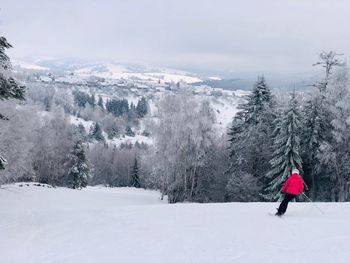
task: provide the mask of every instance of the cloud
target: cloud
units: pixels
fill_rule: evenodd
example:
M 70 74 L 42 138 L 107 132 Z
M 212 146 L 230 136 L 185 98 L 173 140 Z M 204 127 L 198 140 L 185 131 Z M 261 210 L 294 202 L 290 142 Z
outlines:
M 302 1 L 298 0 L 255 0 L 239 1 L 217 0 L 166 0 L 121 0 L 117 1 L 69 0 L 62 1 L 56 0 L 47 1 L 31 0 L 26 1 L 12 0 L 2 0 L 0 16 L 2 23 L 0 27 L 1 31 L 15 47 L 11 53 L 15 57 L 47 56 L 62 57 L 75 57 L 89 59 L 110 59 L 205 70 L 246 72 L 251 71 L 291 71 L 295 72 L 307 70 L 317 57 L 318 51 L 332 49 L 350 54 L 350 34 L 348 12 L 350 5 L 349 1 L 315 0 Z

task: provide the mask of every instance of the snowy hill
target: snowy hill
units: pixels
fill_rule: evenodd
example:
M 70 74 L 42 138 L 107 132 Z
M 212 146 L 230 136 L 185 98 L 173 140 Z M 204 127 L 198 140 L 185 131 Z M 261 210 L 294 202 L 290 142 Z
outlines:
M 115 99 L 125 99 L 136 106 L 141 97 L 146 98 L 149 107 L 148 116 L 152 120 L 156 120 L 160 101 L 167 95 L 177 94 L 181 92 L 186 92 L 194 97 L 197 102 L 205 100 L 209 102 L 215 112 L 215 121 L 214 125 L 219 135 L 225 134 L 234 116 L 238 110 L 238 105 L 249 92 L 240 90 L 229 90 L 202 85 L 203 81 L 199 76 L 184 71 L 172 69 L 130 65 L 125 65 L 109 62 L 99 62 L 91 63 L 71 61 L 43 59 L 43 60 L 24 62 L 19 60 L 15 61 L 17 76 L 29 89 L 28 96 L 36 100 L 33 104 L 41 103 L 48 107 L 48 103 L 60 101 L 60 105 L 67 109 L 72 109 L 75 105 L 73 91 L 79 91 L 95 97 L 97 101 L 100 96 L 105 106 L 108 100 Z M 114 145 L 142 143 L 152 144 L 153 138 L 145 136 L 146 125 L 143 119 L 139 121 L 140 126 L 128 122 L 136 136 L 129 137 L 124 134 L 125 127 L 120 126 L 121 134 L 112 139 L 107 138 L 105 128 L 103 135 L 107 142 Z M 101 118 L 91 118 L 91 114 L 85 114 L 84 119 L 76 115 L 82 108 L 71 111 L 70 122 L 76 125 L 82 124 L 88 134 L 93 123 L 101 120 Z M 215 80 L 221 80 L 217 77 L 206 77 Z M 62 94 L 65 99 L 61 100 Z M 53 96 L 58 93 L 57 98 Z
M 127 65 L 114 62 L 97 62 L 91 63 L 78 61 L 45 59 L 44 60 L 30 61 L 30 62 L 19 60 L 14 60 L 13 62 L 14 66 L 20 69 L 34 70 L 38 71 L 64 72 L 70 74 L 69 79 L 65 78 L 60 80 L 62 82 L 74 83 L 74 81 L 80 83 L 94 77 L 102 78 L 108 80 L 130 79 L 167 83 L 173 82 L 196 83 L 202 82 L 202 79 L 195 75 L 189 72 L 174 69 L 137 65 Z
M 1 262 L 124 262 L 201 262 L 277 262 L 309 263 L 314 262 L 350 262 L 350 231 L 348 224 L 350 203 L 322 203 L 318 204 L 326 214 L 322 214 L 309 203 L 292 203 L 285 217 L 279 218 L 268 215 L 268 211 L 273 211 L 277 204 L 270 203 L 182 204 L 171 205 L 161 201 L 157 192 L 128 188 L 89 187 L 81 191 L 62 188 L 52 188 L 23 183 L 4 186 L 0 191 L 0 234 Z

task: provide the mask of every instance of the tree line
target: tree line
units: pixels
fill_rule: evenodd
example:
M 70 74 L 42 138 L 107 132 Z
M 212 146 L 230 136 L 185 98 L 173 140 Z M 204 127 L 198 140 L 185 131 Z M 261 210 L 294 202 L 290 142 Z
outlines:
M 135 106 L 132 101 L 129 106 L 128 100 L 124 99 L 107 99 L 106 103 L 104 103 L 102 98 L 100 95 L 96 104 L 95 94 L 91 95 L 83 91 L 77 90 L 73 92 L 74 99 L 74 103 L 79 107 L 86 107 L 87 104 L 94 108 L 99 107 L 102 111 L 105 110 L 110 113 L 117 117 L 128 116 L 128 118 L 132 118 L 133 116 L 139 118 L 143 118 L 147 114 L 148 110 L 148 105 L 147 101 L 143 96 L 139 100 Z

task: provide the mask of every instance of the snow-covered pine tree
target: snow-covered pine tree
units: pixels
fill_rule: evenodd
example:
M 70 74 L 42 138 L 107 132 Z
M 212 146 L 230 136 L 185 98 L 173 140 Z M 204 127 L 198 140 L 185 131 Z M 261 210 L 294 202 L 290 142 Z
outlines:
M 132 179 L 131 185 L 132 187 L 139 188 L 141 187 L 139 173 L 139 168 L 137 159 L 135 156 L 134 162 L 131 173 L 131 181 Z
M 241 151 L 240 147 L 236 148 L 236 146 L 239 146 L 244 139 L 244 138 L 248 138 L 252 135 L 256 133 L 256 130 L 266 133 L 270 128 L 271 120 L 270 118 L 273 114 L 273 100 L 272 96 L 271 91 L 267 85 L 264 77 L 258 77 L 258 80 L 253 89 L 252 93 L 246 97 L 246 101 L 238 106 L 239 111 L 234 118 L 232 125 L 228 134 L 230 138 L 231 147 L 230 156 L 234 156 L 236 154 Z M 265 135 L 269 134 L 262 134 Z
M 96 103 L 95 94 L 92 94 L 91 97 L 90 101 L 91 99 L 91 105 L 94 109 L 96 107 Z
M 324 139 L 324 135 L 328 125 L 323 122 L 324 118 L 325 117 L 321 116 L 322 112 L 320 108 L 319 96 L 315 96 L 314 98 L 307 100 L 303 108 L 302 113 L 303 119 L 302 123 L 301 146 L 301 154 L 303 162 L 304 179 L 309 188 L 310 193 L 309 194 L 312 200 L 315 200 L 317 191 L 317 182 L 319 182 L 316 177 L 317 177 L 317 167 L 319 167 L 319 160 L 317 157 L 321 143 Z
M 274 109 L 275 105 L 273 97 L 264 77 L 259 77 L 251 93 L 246 98 L 246 102 L 238 106 L 240 110 L 235 116 L 228 134 L 230 145 L 230 152 L 231 166 L 230 170 L 231 176 L 246 176 L 252 175 L 256 180 L 259 185 L 261 192 L 266 186 L 266 179 L 263 175 L 270 169 L 269 161 L 271 158 L 271 140 L 270 135 L 273 128 L 272 122 L 275 117 Z M 231 180 L 232 183 L 238 180 Z M 255 188 L 256 186 L 251 186 Z
M 87 136 L 87 135 L 84 125 L 81 123 L 80 122 L 76 129 L 78 134 L 84 142 L 85 140 L 86 142 Z
M 135 136 L 135 134 L 130 125 L 127 125 L 125 130 L 125 134 L 128 136 L 133 137 Z
M 1 36 L 0 39 L 0 100 L 13 98 L 15 99 L 24 100 L 25 87 L 24 86 L 17 83 L 13 78 L 8 75 L 11 71 L 12 66 L 11 65 L 10 59 L 5 52 L 6 50 L 7 49 L 12 48 L 12 45 L 8 43 L 5 37 Z
M 11 63 L 9 58 L 6 53 L 6 49 L 12 48 L 12 45 L 8 43 L 5 37 L 1 36 L 0 39 L 0 100 L 15 99 L 24 100 L 25 88 L 24 86 L 19 84 L 10 76 L 11 68 Z M 7 163 L 6 159 L 0 155 L 0 169 L 5 169 L 5 166 Z M 9 118 L 3 116 L 0 112 L 0 120 L 5 120 Z
M 90 170 L 88 162 L 86 157 L 85 150 L 83 144 L 81 140 L 78 140 L 74 146 L 70 154 L 69 159 L 68 165 L 70 166 L 68 174 L 67 183 L 68 187 L 75 189 L 80 189 L 86 187 L 90 176 Z
M 104 141 L 104 137 L 102 133 L 102 129 L 99 123 L 97 121 L 95 124 L 91 126 L 90 131 L 90 135 L 89 133 L 90 138 L 95 139 L 97 141 Z
M 104 111 L 104 105 L 103 100 L 101 96 L 99 96 L 98 103 L 97 104 L 102 111 Z
M 136 108 L 137 113 L 140 118 L 142 118 L 147 114 L 148 110 L 148 104 L 145 98 L 146 97 L 142 97 L 138 102 Z
M 0 155 L 0 169 L 3 169 L 1 170 L 5 169 L 5 165 L 7 164 L 7 160 L 3 157 Z
M 300 156 L 300 136 L 301 116 L 298 108 L 298 104 L 295 93 L 293 91 L 288 107 L 280 118 L 280 122 L 277 126 L 273 134 L 273 156 L 270 161 L 271 169 L 266 175 L 271 180 L 266 190 L 269 194 L 264 196 L 269 200 L 274 200 L 278 198 L 278 194 L 283 184 L 291 173 L 292 169 L 296 168 L 302 171 L 302 160 Z

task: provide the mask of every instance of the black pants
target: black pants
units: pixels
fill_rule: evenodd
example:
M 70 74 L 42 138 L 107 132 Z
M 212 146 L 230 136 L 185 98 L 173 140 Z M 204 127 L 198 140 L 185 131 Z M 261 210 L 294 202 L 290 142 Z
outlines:
M 286 212 L 288 205 L 288 203 L 296 197 L 296 195 L 290 194 L 286 193 L 288 194 L 285 194 L 284 198 L 280 205 L 278 209 L 277 215 L 282 215 Z

